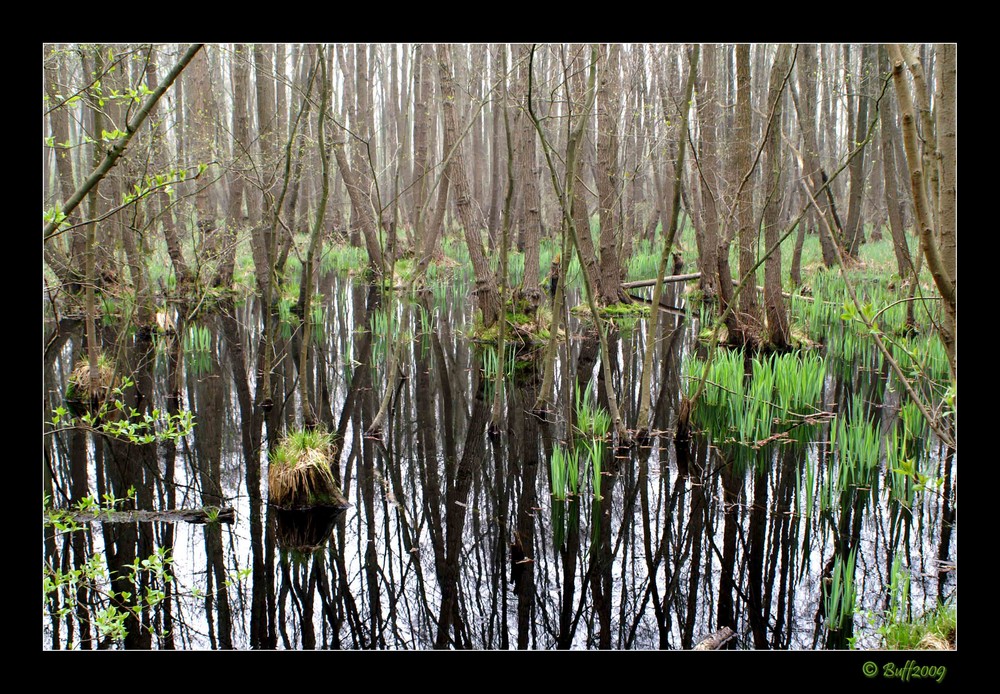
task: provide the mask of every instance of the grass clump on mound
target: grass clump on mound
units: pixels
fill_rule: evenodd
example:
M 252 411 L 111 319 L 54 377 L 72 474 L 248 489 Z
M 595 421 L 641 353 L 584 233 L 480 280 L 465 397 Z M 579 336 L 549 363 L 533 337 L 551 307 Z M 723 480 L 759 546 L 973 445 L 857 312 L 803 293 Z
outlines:
M 71 412 L 78 414 L 89 411 L 94 410 L 107 400 L 114 385 L 114 370 L 102 353 L 97 359 L 97 374 L 92 374 L 88 360 L 84 358 L 79 361 L 69 377 L 64 398 Z
M 272 504 L 284 509 L 298 509 L 318 507 L 346 507 L 348 503 L 333 478 L 330 465 L 336 453 L 331 434 L 320 430 L 298 430 L 289 433 L 278 445 L 271 455 L 268 473 L 269 497 Z

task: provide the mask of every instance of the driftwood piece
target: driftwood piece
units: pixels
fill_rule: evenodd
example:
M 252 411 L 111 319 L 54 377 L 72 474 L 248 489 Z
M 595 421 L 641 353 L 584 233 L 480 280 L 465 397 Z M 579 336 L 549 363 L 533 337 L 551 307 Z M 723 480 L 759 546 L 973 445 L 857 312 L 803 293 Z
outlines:
M 106 523 L 127 523 L 157 521 L 164 522 L 184 522 L 201 524 L 210 522 L 231 523 L 235 521 L 235 509 L 231 507 L 205 507 L 193 509 L 176 509 L 161 511 L 132 510 L 128 511 L 88 511 L 54 510 L 45 512 L 45 519 L 49 521 L 60 519 L 72 520 L 77 523 L 101 522 Z
M 704 639 L 693 648 L 693 650 L 719 650 L 730 640 L 736 636 L 731 628 L 727 627 L 722 628 Z

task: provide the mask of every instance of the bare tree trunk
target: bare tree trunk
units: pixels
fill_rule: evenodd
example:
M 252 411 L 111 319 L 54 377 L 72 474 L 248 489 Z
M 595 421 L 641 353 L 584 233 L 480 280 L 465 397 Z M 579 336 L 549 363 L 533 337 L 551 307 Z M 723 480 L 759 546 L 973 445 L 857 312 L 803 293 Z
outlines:
M 337 58 L 343 78 L 343 113 L 349 129 L 355 132 L 359 132 L 359 112 L 356 95 L 356 79 L 352 78 L 356 75 L 354 64 L 354 51 L 343 44 L 337 44 Z M 354 198 L 348 185 L 348 192 L 351 197 L 352 212 L 349 227 L 349 237 L 351 245 L 355 247 L 360 247 L 362 243 L 362 213 L 355 208 Z M 356 148 L 351 147 L 351 156 L 354 160 L 354 169 L 360 166 L 356 158 Z M 344 169 L 338 156 L 337 161 L 342 173 Z M 371 248 L 369 254 L 371 262 Z
M 865 173 L 866 149 L 853 159 L 849 167 L 850 181 L 850 190 L 845 244 L 848 256 L 857 259 L 864 236 L 862 216 L 863 195 L 867 183 Z M 871 102 L 868 93 L 873 83 L 872 77 L 877 71 L 873 44 L 865 44 L 862 49 L 861 59 L 860 78 L 855 81 L 857 92 L 857 105 L 856 124 L 853 130 L 853 137 L 849 144 L 849 149 L 856 147 L 859 139 L 864 137 L 868 127 L 870 106 Z
M 619 169 L 619 141 L 618 124 L 620 80 L 619 74 L 620 44 L 601 45 L 602 65 L 597 97 L 598 136 L 597 141 L 597 164 L 595 171 L 599 201 L 600 221 L 600 267 L 599 298 L 601 303 L 606 305 L 629 299 L 621 289 L 620 263 L 617 251 L 617 242 L 623 231 L 620 217 L 616 214 L 621 192 Z
M 504 175 L 501 158 L 498 154 L 503 146 L 503 126 L 502 119 L 497 117 L 499 97 L 494 94 L 492 109 L 492 115 L 490 164 L 490 201 L 488 225 L 491 236 L 495 235 L 499 227 L 501 217 Z M 494 54 L 492 61 L 495 74 L 498 70 L 499 58 Z M 527 81 L 519 69 L 519 84 Z M 521 113 L 515 119 L 516 123 L 520 123 Z M 522 46 L 521 51 L 528 51 L 528 46 Z M 519 87 L 518 92 L 527 90 Z M 496 47 L 497 52 L 503 47 Z
M 482 314 L 484 327 L 492 326 L 501 314 L 500 299 L 495 280 L 485 256 L 481 234 L 485 226 L 479 206 L 472 204 L 471 191 L 461 150 L 455 112 L 455 89 L 451 65 L 450 45 L 438 44 L 437 49 L 441 96 L 444 115 L 444 143 L 447 160 L 447 175 L 456 191 L 456 201 L 476 281 L 475 291 Z
M 898 138 L 898 130 L 893 100 L 885 97 L 880 104 L 880 115 L 881 125 L 880 129 L 883 171 L 883 192 L 899 277 L 902 279 L 913 276 L 913 266 L 906 238 L 896 176 L 896 142 Z M 879 65 L 892 70 L 885 45 L 879 45 Z
M 314 267 L 317 261 L 317 255 L 322 243 L 324 218 L 329 194 L 329 153 L 326 146 L 325 131 L 329 92 L 329 80 L 323 46 L 317 48 L 317 59 L 320 69 L 321 82 L 317 129 L 318 149 L 321 165 L 322 190 L 306 257 L 302 267 L 302 279 L 300 284 L 299 315 L 302 328 L 299 361 L 299 372 L 300 394 L 303 416 L 303 426 L 307 429 L 314 429 L 319 422 L 310 398 L 307 375 L 308 367 L 308 351 L 311 344 L 310 325 Z
M 248 47 L 244 44 L 236 44 L 231 62 L 231 80 L 233 91 L 232 135 L 234 152 L 228 175 L 230 180 L 229 189 L 230 190 L 226 225 L 226 239 L 227 251 L 219 272 L 219 281 L 224 285 L 230 285 L 234 269 L 237 236 L 242 220 L 247 219 L 253 223 L 260 223 L 260 219 L 254 220 L 243 212 L 245 201 L 245 180 L 251 168 L 250 154 L 251 150 L 248 115 L 249 75 Z
M 90 376 L 90 400 L 93 402 L 100 392 L 100 378 L 95 377 L 98 373 L 98 358 L 101 352 L 101 344 L 97 334 L 95 286 L 96 282 L 96 250 L 97 242 L 96 233 L 97 219 L 100 215 L 102 205 L 97 193 L 97 186 L 93 186 L 88 193 L 88 210 L 91 221 L 86 228 L 85 281 L 85 318 L 88 364 Z M 99 167 L 103 157 L 99 138 L 104 125 L 103 112 L 95 106 L 92 110 L 92 130 L 95 140 L 92 147 L 94 164 Z M 99 44 L 93 48 L 93 74 L 101 74 L 103 67 L 103 47 Z
M 815 47 L 807 44 L 802 44 L 799 48 L 799 57 L 796 69 L 799 86 L 800 98 L 794 98 L 803 139 L 802 159 L 803 163 L 803 174 L 809 179 L 811 192 L 814 196 L 823 184 L 825 176 L 821 169 L 816 131 L 816 122 L 813 109 L 816 102 L 816 84 L 814 80 L 817 73 Z M 825 234 L 820 233 L 820 238 L 824 264 L 828 269 L 836 264 L 836 252 L 831 239 Z M 823 195 L 817 199 L 821 214 L 825 216 L 830 213 L 829 196 Z
M 637 420 L 637 428 L 644 433 L 648 432 L 649 413 L 651 400 L 651 381 L 653 366 L 653 355 L 657 348 L 659 309 L 666 266 L 677 230 L 687 137 L 688 114 L 692 97 L 699 56 L 699 47 L 696 43 L 689 51 L 689 71 L 686 84 L 683 110 L 680 114 L 678 152 L 670 211 L 669 224 L 660 259 L 652 299 L 652 303 L 648 325 L 648 337 L 643 359 Z
M 893 61 L 893 76 L 899 101 L 905 151 L 909 169 L 916 224 L 924 257 L 944 304 L 945 318 L 939 325 L 939 332 L 947 354 L 953 383 L 957 383 L 956 359 L 957 333 L 957 268 L 955 264 L 956 223 L 955 210 L 957 191 L 955 179 L 957 160 L 956 137 L 956 51 L 953 45 L 940 45 L 939 66 L 939 86 L 936 107 L 937 127 L 942 140 L 939 152 L 930 122 L 932 117 L 929 111 L 924 124 L 923 140 L 925 144 L 924 157 L 919 151 L 913 100 L 903 74 L 904 58 L 914 79 L 914 88 L 920 101 L 923 86 L 922 65 L 906 50 L 892 43 L 888 49 Z M 925 179 L 928 160 L 935 179 L 927 186 Z M 928 150 L 939 157 L 937 167 L 927 154 Z M 938 195 L 929 194 L 928 188 Z
M 564 187 L 559 185 L 552 158 L 551 146 L 545 137 L 536 113 L 528 109 L 540 138 L 552 178 L 553 186 L 558 194 L 563 215 L 564 234 L 567 227 L 579 257 L 581 251 L 577 226 L 572 217 L 573 188 L 578 183 L 577 166 L 577 153 L 584 129 L 596 98 L 596 67 L 598 60 L 598 50 L 595 45 L 591 50 L 588 82 L 583 93 L 584 107 L 576 116 L 576 122 L 572 123 L 567 139 L 565 181 Z M 620 446 L 631 442 L 631 438 L 622 420 L 613 384 L 608 343 L 596 302 L 596 286 L 584 272 L 584 289 L 589 308 L 596 327 L 601 349 L 601 361 L 609 413 L 614 425 Z M 537 407 L 544 397 L 544 392 L 540 392 Z M 549 371 L 547 366 L 546 375 L 547 380 Z M 581 266 L 585 265 L 581 257 Z M 571 91 L 567 84 L 567 92 Z
M 789 72 L 791 49 L 790 44 L 780 44 L 771 70 L 767 101 L 772 110 L 770 125 L 767 130 L 766 155 L 766 199 L 763 216 L 765 247 L 770 248 L 779 241 L 779 216 L 782 193 L 782 158 L 780 149 L 781 137 L 782 109 L 785 81 Z M 788 313 L 781 294 L 781 254 L 779 249 L 770 255 L 765 262 L 765 299 L 769 338 L 772 345 L 779 349 L 786 349 L 789 345 Z
M 376 222 L 370 206 L 370 201 L 358 179 L 359 174 L 351 169 L 344 151 L 344 141 L 333 142 L 334 154 L 352 203 L 352 226 L 356 218 L 359 226 L 362 231 L 369 258 L 369 265 L 376 274 L 383 274 L 385 270 L 384 261 L 379 243 Z
M 72 153 L 69 125 L 69 106 L 58 102 L 66 100 L 66 95 L 60 94 L 61 68 L 64 61 L 54 55 L 45 63 L 46 86 L 50 104 L 59 104 L 49 112 L 57 173 L 59 197 L 63 201 L 69 201 L 76 189 L 71 158 Z M 71 293 L 77 294 L 80 290 L 82 277 L 77 266 L 85 254 L 87 233 L 85 229 L 78 228 L 69 232 L 68 252 L 54 240 L 45 245 L 46 261 Z M 66 225 L 76 225 L 80 220 L 79 213 L 73 212 L 65 220 Z M 53 52 L 58 55 L 63 49 L 63 45 L 55 44 Z M 62 267 L 62 271 L 55 270 Z
M 737 104 L 735 145 L 735 171 L 743 175 L 753 167 L 751 136 L 752 114 L 751 110 L 749 44 L 737 44 L 736 49 L 737 75 Z M 736 220 L 738 228 L 740 275 L 745 277 L 756 266 L 758 229 L 754 228 L 753 194 L 750 185 L 743 185 L 736 197 Z M 740 293 L 739 300 L 740 314 L 737 323 L 739 330 L 736 342 L 758 344 L 761 325 L 760 306 L 757 297 L 755 281 L 751 281 L 748 287 Z
M 930 90 L 926 81 L 922 62 L 907 44 L 898 44 L 901 55 L 913 79 L 914 91 L 913 101 L 916 111 L 914 122 L 919 121 L 920 154 L 926 198 L 937 201 L 939 194 L 938 148 L 934 119 L 930 104 Z M 937 218 L 937 206 L 933 204 L 929 206 L 929 214 L 936 241 L 939 225 Z
M 412 63 L 414 74 L 414 95 L 413 142 L 414 151 L 412 197 L 414 232 L 414 237 L 422 248 L 426 248 L 425 231 L 429 226 L 426 220 L 425 208 L 430 198 L 432 180 L 431 173 L 427 166 L 428 158 L 428 129 L 432 122 L 428 100 L 433 89 L 432 74 L 429 65 L 429 49 L 426 45 L 416 44 Z
M 370 109 L 370 83 L 368 75 L 367 46 L 355 46 L 353 72 L 355 79 L 356 104 L 346 136 L 351 139 L 352 164 L 348 160 L 343 141 L 333 142 L 334 154 L 350 198 L 352 207 L 351 224 L 352 245 L 356 234 L 360 229 L 369 258 L 370 267 L 377 275 L 383 275 L 388 268 L 379 237 L 379 230 L 382 224 L 382 205 L 379 194 L 372 198 L 372 191 L 377 189 L 374 173 L 376 168 Z M 346 85 L 351 82 L 347 66 L 338 47 L 338 55 L 341 59 L 341 67 L 345 74 L 345 102 L 349 101 Z
M 716 196 L 720 190 L 717 157 L 718 120 L 719 116 L 716 75 L 717 71 L 717 45 L 707 44 L 703 46 L 704 52 L 703 69 L 699 71 L 697 92 L 700 135 L 698 142 L 702 203 L 699 228 L 696 234 L 701 274 L 699 283 L 705 302 L 714 302 L 720 295 L 718 252 L 719 254 L 719 219 Z
M 937 91 L 936 95 L 938 152 L 938 223 L 941 259 L 945 271 L 954 286 L 957 279 L 957 182 L 956 178 L 957 148 L 956 115 L 957 101 L 957 46 L 953 44 L 937 44 L 935 48 L 937 60 Z
M 538 171 L 536 167 L 536 134 L 525 107 L 514 121 L 520 124 L 518 135 L 520 142 L 518 148 L 521 182 L 523 186 L 522 207 L 523 211 L 522 226 L 524 261 L 524 271 L 521 288 L 522 296 L 533 297 L 539 290 L 541 222 L 541 200 L 538 185 Z M 518 52 L 520 65 L 519 70 L 523 76 L 517 83 L 523 88 L 523 93 L 527 94 L 527 71 L 529 67 L 528 55 L 531 49 L 523 44 Z
M 189 153 L 198 165 L 207 165 L 216 160 L 215 117 L 217 113 L 212 90 L 208 49 L 192 62 L 190 69 L 191 105 L 188 116 L 191 132 Z M 197 234 L 195 246 L 202 252 L 196 260 L 200 267 L 209 263 L 214 264 L 217 257 L 218 242 L 217 202 L 214 188 L 196 180 L 195 202 L 197 211 Z

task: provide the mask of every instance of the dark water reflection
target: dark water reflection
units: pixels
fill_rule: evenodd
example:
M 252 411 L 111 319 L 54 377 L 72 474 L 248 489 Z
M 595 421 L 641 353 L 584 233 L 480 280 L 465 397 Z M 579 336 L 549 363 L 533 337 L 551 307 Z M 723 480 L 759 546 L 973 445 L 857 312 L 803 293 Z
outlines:
M 330 277 L 324 288 L 323 323 L 308 371 L 300 375 L 290 354 L 298 354 L 297 335 L 279 331 L 272 410 L 263 410 L 255 370 L 262 343 L 255 306 L 230 306 L 197 321 L 213 335 L 209 352 L 184 356 L 180 340 L 128 338 L 119 344 L 137 375 L 137 393 L 162 409 L 192 408 L 198 423 L 193 435 L 178 444 L 128 445 L 68 430 L 46 438 L 46 492 L 62 507 L 89 494 L 124 496 L 134 485 L 138 509 L 235 505 L 237 523 L 196 525 L 163 523 L 93 524 L 89 533 L 45 534 L 46 561 L 69 570 L 99 555 L 119 577 L 113 589 L 141 596 L 148 587 L 165 590 L 165 600 L 129 620 L 125 648 L 687 649 L 724 625 L 737 633 L 730 646 L 742 649 L 806 649 L 878 645 L 877 616 L 888 608 L 890 574 L 896 557 L 910 576 L 914 613 L 953 593 L 955 461 L 934 441 L 926 442 L 926 470 L 946 481 L 936 492 L 919 495 L 909 508 L 894 501 L 887 483 L 829 494 L 838 472 L 829 452 L 829 425 L 818 428 L 812 445 L 771 445 L 756 451 L 759 465 L 742 472 L 727 460 L 728 451 L 697 435 L 685 443 L 673 441 L 682 357 L 695 348 L 694 329 L 682 319 L 664 314 L 653 387 L 658 435 L 630 450 L 603 449 L 600 501 L 582 470 L 583 493 L 562 503 L 550 495 L 551 452 L 573 435 L 573 382 L 590 383 L 599 403 L 603 386 L 596 337 L 573 320 L 573 338 L 558 351 L 555 408 L 544 417 L 530 412 L 542 375 L 522 368 L 504 394 L 505 413 L 498 431 L 490 427 L 492 386 L 482 377 L 480 352 L 465 336 L 472 319 L 465 296 L 391 302 L 361 285 Z M 324 426 L 335 433 L 339 452 L 334 474 L 352 505 L 344 513 L 281 513 L 267 505 L 266 451 L 296 418 L 299 377 L 308 378 Z M 95 614 L 108 603 L 106 587 L 80 586 L 74 600 L 51 603 L 43 616 L 44 649 L 117 646 L 97 633 Z M 885 426 L 893 421 L 900 403 L 879 366 L 856 364 L 828 372 L 823 403 L 831 412 L 858 392 Z M 856 551 L 857 608 L 849 629 L 832 636 L 821 629 L 823 585 L 837 557 Z M 645 325 L 623 322 L 611 337 L 612 369 L 626 422 L 635 421 Z M 79 325 L 66 323 L 46 365 L 45 413 L 55 407 L 83 343 Z M 382 436 L 366 436 L 388 382 L 387 351 L 404 339 L 402 374 Z M 174 581 L 165 583 L 148 571 L 132 582 L 122 568 L 161 547 L 172 553 Z M 115 347 L 116 332 L 108 328 L 105 347 Z M 51 611 L 67 605 L 73 609 L 58 618 Z

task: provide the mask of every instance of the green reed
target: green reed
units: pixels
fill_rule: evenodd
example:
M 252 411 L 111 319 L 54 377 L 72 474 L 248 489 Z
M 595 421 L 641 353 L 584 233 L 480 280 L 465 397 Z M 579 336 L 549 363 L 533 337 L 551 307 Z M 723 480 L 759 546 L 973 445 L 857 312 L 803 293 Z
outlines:
M 856 550 L 852 550 L 845 561 L 839 554 L 835 557 L 831 579 L 824 592 L 825 626 L 828 632 L 842 632 L 852 619 L 856 606 L 855 568 Z
M 607 411 L 593 401 L 592 394 L 591 381 L 586 388 L 582 389 L 578 386 L 576 390 L 576 405 L 575 409 L 577 421 L 577 427 L 584 436 L 592 438 L 602 438 L 610 431 L 611 419 Z M 581 390 L 584 392 L 581 398 Z
M 864 402 L 860 396 L 856 395 L 848 405 L 846 416 L 840 416 L 831 429 L 830 446 L 836 450 L 839 465 L 838 484 L 840 491 L 846 491 L 852 488 L 867 487 L 875 482 L 875 474 L 878 470 L 880 446 L 882 437 L 880 424 L 870 422 L 866 416 Z
M 579 451 L 574 447 L 565 448 L 561 446 L 555 446 L 550 460 L 552 495 L 558 501 L 565 501 L 569 495 L 575 496 L 579 489 Z

